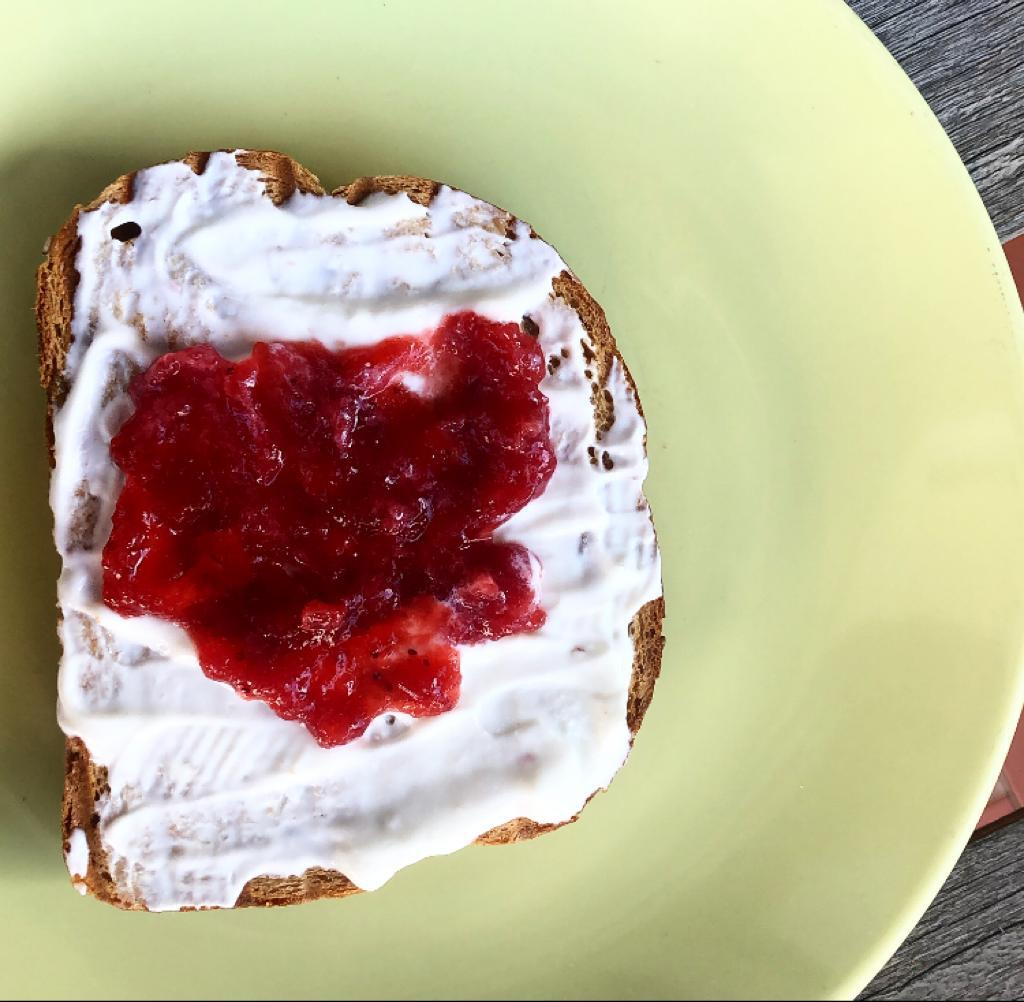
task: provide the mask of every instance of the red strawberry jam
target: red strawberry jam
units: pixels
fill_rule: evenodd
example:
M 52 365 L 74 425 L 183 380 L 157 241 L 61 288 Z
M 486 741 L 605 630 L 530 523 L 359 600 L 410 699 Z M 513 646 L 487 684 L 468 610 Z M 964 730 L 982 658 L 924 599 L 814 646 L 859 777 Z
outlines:
M 427 335 L 394 337 L 370 347 L 331 351 L 317 343 L 256 343 L 249 358 L 232 363 L 207 345 L 165 355 L 134 380 L 129 390 L 136 409 L 111 442 L 111 455 L 126 476 L 103 557 L 103 600 L 121 615 L 152 614 L 182 625 L 192 638 L 205 674 L 230 684 L 244 697 L 262 699 L 282 718 L 301 721 L 324 747 L 352 741 L 383 711 L 429 716 L 451 709 L 460 697 L 459 644 L 471 644 L 539 628 L 546 619 L 533 591 L 531 555 L 521 546 L 493 540 L 493 532 L 543 490 L 554 468 L 546 399 L 538 388 L 546 366 L 537 341 L 513 324 L 499 324 L 465 311 L 449 316 Z

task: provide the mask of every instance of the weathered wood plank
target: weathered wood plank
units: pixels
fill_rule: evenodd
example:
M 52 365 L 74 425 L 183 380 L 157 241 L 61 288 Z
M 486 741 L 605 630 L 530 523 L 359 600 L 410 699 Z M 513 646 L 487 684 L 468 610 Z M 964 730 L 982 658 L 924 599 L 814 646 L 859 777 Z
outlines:
M 848 0 L 850 5 L 896 57 L 936 113 L 972 175 L 1002 240 L 1024 232 L 1024 0 Z
M 1024 811 L 1020 811 L 1003 823 L 981 833 L 972 840 L 939 895 L 910 936 L 861 996 L 865 999 L 949 1000 L 954 999 L 1024 999 Z

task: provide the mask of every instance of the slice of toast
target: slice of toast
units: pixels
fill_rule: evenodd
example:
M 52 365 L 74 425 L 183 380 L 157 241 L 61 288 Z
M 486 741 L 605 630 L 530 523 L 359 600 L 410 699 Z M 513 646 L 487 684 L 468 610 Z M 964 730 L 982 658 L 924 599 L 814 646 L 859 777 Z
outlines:
M 129 205 L 134 197 L 135 174 L 125 174 L 103 190 L 93 202 L 77 208 L 48 244 L 46 258 L 38 270 L 36 310 L 41 381 L 47 397 L 47 437 L 52 467 L 54 460 L 54 421 L 73 386 L 66 365 L 72 345 L 76 291 L 81 277 L 76 269 L 80 244 L 79 221 L 82 215 L 108 203 Z M 128 888 L 125 874 L 116 872 L 103 841 L 98 807 L 110 793 L 106 767 L 95 759 L 80 737 L 67 737 L 63 822 L 64 849 L 79 889 L 122 908 L 146 909 L 146 902 Z M 593 377 L 593 421 L 599 437 L 616 421 L 607 384 L 614 363 L 621 367 L 635 398 L 636 388 L 619 354 L 602 310 L 575 276 L 566 270 L 553 279 L 551 294 L 576 312 L 589 339 L 588 356 Z M 664 602 L 660 597 L 646 602 L 628 623 L 634 651 L 626 715 L 630 735 L 635 736 L 649 705 L 662 660 Z M 360 889 L 337 870 L 312 867 L 288 877 L 263 875 L 247 880 L 235 906 L 291 904 L 323 897 L 343 897 Z M 277 206 L 285 203 L 297 192 L 326 195 L 316 176 L 287 156 L 272 151 L 244 151 L 233 154 L 239 166 L 259 173 L 267 195 Z M 429 206 L 440 189 L 439 183 L 411 176 L 362 177 L 330 193 L 356 206 L 372 194 L 403 195 L 422 206 Z M 519 816 L 478 835 L 477 842 L 494 845 L 530 839 L 576 819 L 572 817 L 558 823 L 539 823 Z M 181 161 L 201 176 L 211 158 L 209 153 L 191 153 Z M 80 513 L 82 546 L 88 546 L 94 525 L 89 525 L 90 505 L 84 502 Z M 510 233 L 517 222 L 512 215 L 502 214 Z

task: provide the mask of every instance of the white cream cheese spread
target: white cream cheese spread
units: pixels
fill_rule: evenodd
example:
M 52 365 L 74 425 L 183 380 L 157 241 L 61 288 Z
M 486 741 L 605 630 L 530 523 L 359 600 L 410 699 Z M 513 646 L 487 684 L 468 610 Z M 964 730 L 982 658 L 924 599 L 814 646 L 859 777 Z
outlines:
M 138 172 L 130 204 L 103 204 L 80 215 L 73 335 L 65 372 L 72 390 L 55 416 L 56 462 L 50 492 L 63 568 L 59 586 L 64 651 L 59 680 L 59 719 L 65 733 L 83 740 L 95 765 L 106 767 L 110 791 L 98 804 L 100 837 L 122 894 L 154 910 L 234 904 L 245 883 L 257 875 L 288 876 L 314 866 L 338 870 L 364 890 L 376 889 L 404 865 L 468 845 L 483 832 L 520 816 L 545 824 L 567 820 L 618 771 L 629 750 L 626 705 L 634 653 L 627 626 L 641 605 L 661 594 L 659 554 L 642 487 L 647 470 L 643 422 L 624 372 L 614 363 L 608 381 L 616 421 L 597 442 L 580 319 L 552 290 L 552 279 L 567 269 L 555 251 L 498 208 L 443 186 L 428 208 L 400 195 L 373 194 L 356 206 L 338 198 L 297 193 L 280 207 L 268 198 L 259 174 L 238 165 L 232 153 L 217 153 L 200 176 L 180 162 Z M 547 489 L 501 528 L 497 537 L 523 543 L 539 560 L 537 590 L 548 621 L 536 632 L 460 648 L 463 691 L 454 710 L 432 718 L 381 714 L 360 739 L 336 748 L 320 748 L 304 727 L 204 676 L 186 632 L 152 617 L 122 618 L 102 605 L 100 560 L 121 482 L 108 445 L 130 408 L 125 380 L 163 353 L 202 341 L 239 358 L 258 340 L 318 340 L 330 347 L 352 346 L 435 327 L 448 312 L 469 308 L 499 322 L 533 318 L 544 354 L 562 359 L 543 380 L 557 465 Z M 67 860 L 73 874 L 85 874 L 85 837 L 76 829 Z M 133 221 L 142 231 L 128 243 L 111 238 L 112 228 Z M 610 460 L 593 464 L 588 448 Z

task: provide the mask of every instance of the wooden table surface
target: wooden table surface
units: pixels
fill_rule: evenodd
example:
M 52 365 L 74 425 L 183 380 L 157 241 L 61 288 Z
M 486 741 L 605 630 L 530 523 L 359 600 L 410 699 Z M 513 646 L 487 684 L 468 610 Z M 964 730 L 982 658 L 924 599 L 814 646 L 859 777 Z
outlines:
M 1024 0 L 848 0 L 850 6 L 885 44 L 917 86 L 943 124 L 980 191 L 1002 241 L 1024 232 Z
M 1024 0 L 847 0 L 852 7 L 896 57 L 936 113 L 972 175 L 1003 242 L 1024 232 Z M 865 990 L 862 999 L 1024 1000 L 1024 809 L 974 837 L 934 903 L 894 957 Z

